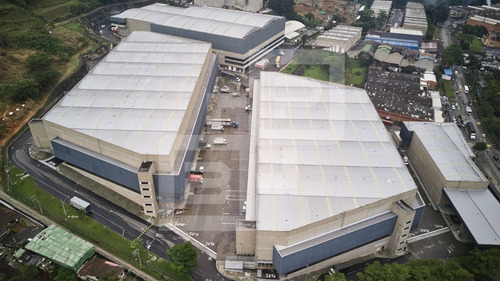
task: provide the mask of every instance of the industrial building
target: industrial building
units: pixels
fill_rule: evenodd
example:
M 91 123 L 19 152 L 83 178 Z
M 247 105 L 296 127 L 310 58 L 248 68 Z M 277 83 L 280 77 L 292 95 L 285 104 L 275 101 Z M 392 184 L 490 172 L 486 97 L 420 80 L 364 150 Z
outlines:
M 263 6 L 263 0 L 194 0 L 194 4 L 197 6 L 206 6 L 219 8 L 230 7 L 240 10 L 244 11 L 253 12 L 257 12 L 261 10 Z
M 146 215 L 158 216 L 158 202 L 174 202 L 183 198 L 187 175 L 191 167 L 217 71 L 217 58 L 212 51 L 210 44 L 151 32 L 133 32 L 117 46 L 96 66 L 41 119 L 34 119 L 29 123 L 35 146 L 53 153 L 58 158 L 75 168 L 87 172 L 104 180 L 107 187 L 142 206 Z
M 286 21 L 285 28 L 285 40 L 288 42 L 294 42 L 300 36 L 299 32 L 305 28 L 305 25 L 299 21 L 289 20 L 290 21 Z
M 459 222 L 459 238 L 465 239 L 469 238 L 478 246 L 500 246 L 500 221 L 497 216 L 500 212 L 500 204 L 488 188 L 488 181 L 474 162 L 475 156 L 458 127 L 454 123 L 404 122 L 401 128 L 400 135 L 412 165 L 422 181 L 432 201 L 440 207 L 440 211 L 450 217 L 457 217 Z
M 36 235 L 25 247 L 26 249 L 48 258 L 61 266 L 72 270 L 77 271 L 81 268 L 85 261 L 92 257 L 95 253 L 94 245 L 54 225 L 53 224 Z
M 316 38 L 316 46 L 329 49 L 330 51 L 342 53 L 346 52 L 355 45 L 361 39 L 362 27 L 357 27 L 339 25 L 323 33 Z
M 376 17 L 377 17 L 381 11 L 385 12 L 388 17 L 389 15 L 391 10 L 392 4 L 392 0 L 388 1 L 382 0 L 374 0 L 372 5 L 370 9 L 374 11 L 375 18 Z
M 423 212 L 424 204 L 418 193 L 414 182 L 365 91 L 361 89 L 277 72 L 261 72 L 260 80 L 255 80 L 251 132 L 246 218 L 236 222 L 236 253 L 242 255 L 255 255 L 257 268 L 273 266 L 279 275 L 290 278 L 312 270 L 370 257 L 375 253 L 383 257 L 394 257 L 404 254 L 409 232 L 417 228 Z
M 373 56 L 374 56 L 375 53 L 379 45 L 379 43 L 375 41 L 365 40 L 361 40 L 347 52 L 347 56 L 351 58 L 357 58 L 360 53 L 363 52 L 367 53 Z
M 270 52 L 284 42 L 285 28 L 285 18 L 283 17 L 208 7 L 193 7 L 183 8 L 157 3 L 145 7 L 127 10 L 122 13 L 110 17 L 111 22 L 127 26 L 129 32 L 136 31 L 149 31 L 177 36 L 200 41 L 210 42 L 214 51 L 218 53 L 219 64 L 224 66 L 230 70 L 241 72 L 245 71 L 266 54 Z
M 403 26 L 403 28 L 408 29 L 412 29 L 419 30 L 425 35 L 427 31 L 428 26 L 427 25 L 427 19 L 423 3 L 412 2 L 408 2 L 406 6 L 405 12 L 405 16 Z
M 414 35 L 397 33 L 383 32 L 371 31 L 366 35 L 364 40 L 370 40 L 378 42 L 381 44 L 388 44 L 394 46 L 399 46 L 407 48 L 414 50 L 419 50 L 420 45 L 422 42 L 423 37 L 419 35 Z

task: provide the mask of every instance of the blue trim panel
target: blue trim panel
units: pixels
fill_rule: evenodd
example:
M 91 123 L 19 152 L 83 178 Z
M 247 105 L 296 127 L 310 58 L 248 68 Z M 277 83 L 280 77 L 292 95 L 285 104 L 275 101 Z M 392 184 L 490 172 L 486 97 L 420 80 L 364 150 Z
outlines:
M 418 229 L 421 219 L 422 219 L 425 208 L 425 204 L 416 208 L 415 209 L 415 214 L 410 230 L 410 232 L 412 232 Z
M 395 216 L 379 222 L 334 238 L 319 244 L 314 244 L 310 247 L 304 249 L 290 254 L 286 256 L 281 256 L 275 245 L 273 248 L 273 265 L 282 276 L 300 269 L 335 256 L 348 251 L 359 247 L 392 234 L 398 216 Z
M 80 151 L 58 143 L 51 140 L 51 144 L 53 149 L 54 154 L 57 158 L 61 159 L 70 164 L 100 177 L 128 188 L 137 192 L 140 192 L 137 174 L 137 171 L 132 171 L 95 157 L 88 154 L 84 153 L 85 149 L 84 148 Z

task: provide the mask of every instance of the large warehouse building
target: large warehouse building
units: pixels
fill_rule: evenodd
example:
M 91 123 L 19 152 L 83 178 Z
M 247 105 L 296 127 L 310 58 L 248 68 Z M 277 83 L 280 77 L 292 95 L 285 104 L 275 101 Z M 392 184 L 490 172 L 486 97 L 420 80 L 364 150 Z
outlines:
M 407 150 L 408 157 L 434 203 L 440 206 L 440 210 L 446 214 L 459 217 L 461 227 L 459 231 L 461 238 L 472 241 L 478 246 L 500 246 L 500 203 L 494 196 L 488 188 L 488 181 L 475 164 L 473 160 L 475 156 L 468 145 L 458 127 L 453 123 L 417 122 L 404 122 L 401 128 L 401 138 Z
M 236 239 L 237 254 L 255 255 L 258 265 L 272 264 L 280 275 L 290 277 L 317 266 L 326 267 L 377 254 L 378 256 L 393 257 L 404 254 L 409 232 L 417 228 L 423 212 L 424 204 L 410 175 L 390 138 L 368 96 L 364 90 L 292 75 L 272 72 L 261 72 L 260 80 L 255 80 L 252 119 L 246 218 L 237 222 Z
M 217 59 L 208 43 L 198 42 L 152 32 L 133 32 L 113 50 L 95 67 L 55 106 L 41 119 L 30 121 L 30 128 L 36 146 L 53 152 L 55 156 L 76 167 L 118 185 L 114 190 L 141 205 L 146 215 L 157 216 L 159 202 L 179 201 L 183 197 L 186 178 L 191 166 L 205 114 L 217 73 Z
M 332 51 L 335 52 L 345 53 L 359 41 L 361 37 L 362 29 L 361 27 L 357 27 L 338 25 L 320 35 L 316 39 L 316 46 L 324 48 L 327 48 Z
M 285 18 L 275 16 L 208 7 L 198 7 L 180 8 L 157 3 L 140 8 L 127 10 L 110 18 L 111 23 L 126 24 L 129 31 L 150 31 L 182 37 L 212 43 L 213 50 L 218 53 L 219 63 L 234 71 L 243 72 L 265 55 L 284 42 Z

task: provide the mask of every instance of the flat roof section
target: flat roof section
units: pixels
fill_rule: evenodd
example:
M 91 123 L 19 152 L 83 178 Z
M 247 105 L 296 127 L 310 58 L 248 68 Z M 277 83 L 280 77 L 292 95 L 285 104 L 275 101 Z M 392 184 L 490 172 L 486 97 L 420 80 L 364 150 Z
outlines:
M 257 197 L 256 218 L 258 230 L 286 231 L 298 228 L 324 219 L 416 188 L 415 184 L 390 138 L 366 92 L 362 89 L 275 72 L 261 72 L 260 80 L 255 89 L 252 118 L 257 120 L 256 127 L 252 126 L 252 135 L 256 134 L 256 138 L 251 140 L 251 146 L 257 146 L 257 156 L 252 164 L 257 168 L 249 177 L 255 177 L 255 185 Z
M 241 39 L 268 25 L 273 21 L 281 19 L 281 17 L 261 14 L 244 12 L 210 7 L 193 7 L 185 8 L 170 6 L 160 3 L 157 3 L 143 7 L 127 10 L 117 15 L 113 15 L 112 18 L 119 19 L 126 19 L 126 18 L 144 21 L 160 25 L 176 28 L 224 36 Z
M 488 189 L 482 190 L 460 190 L 444 188 L 445 192 L 461 218 L 471 233 L 474 239 L 478 245 L 500 245 L 500 203 Z
M 447 181 L 468 181 L 487 182 L 487 180 L 470 158 L 475 156 L 474 155 L 455 123 L 405 122 L 406 127 L 417 134 L 436 165 Z
M 44 120 L 72 129 L 98 139 L 141 154 L 162 155 L 169 155 L 179 129 L 185 117 L 187 107 L 194 95 L 194 91 L 200 77 L 207 56 L 211 56 L 211 43 L 196 42 L 167 35 L 144 32 L 133 32 L 113 50 L 94 68 L 45 116 Z

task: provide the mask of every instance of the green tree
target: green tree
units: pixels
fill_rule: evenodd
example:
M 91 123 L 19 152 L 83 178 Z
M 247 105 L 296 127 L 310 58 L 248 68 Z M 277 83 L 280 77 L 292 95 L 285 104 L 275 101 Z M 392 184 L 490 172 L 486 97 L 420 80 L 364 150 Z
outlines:
M 19 280 L 26 281 L 38 281 L 38 276 L 39 272 L 38 268 L 34 265 L 24 265 L 20 270 Z
M 188 241 L 182 244 L 177 244 L 167 250 L 167 253 L 171 260 L 172 264 L 172 268 L 180 272 L 184 273 L 188 273 L 197 268 L 197 263 L 198 253 L 191 243 Z
M 416 67 L 412 65 L 410 65 L 408 66 L 402 67 L 402 70 L 400 70 L 404 73 L 412 73 L 417 71 Z
M 500 260 L 500 249 L 496 248 L 488 249 L 482 251 L 476 248 L 469 252 L 471 258 L 470 262 L 465 265 L 468 270 L 473 273 L 476 280 L 489 281 L 500 280 L 500 266 L 499 268 Z
M 379 261 L 375 261 L 375 262 L 371 264 L 365 269 L 364 273 L 357 272 L 357 275 L 361 281 L 376 281 L 381 280 L 402 281 L 409 280 L 411 276 L 409 267 L 395 263 L 391 265 L 387 264 L 381 265 Z
M 310 21 L 313 21 L 315 18 L 314 14 L 312 12 L 308 12 L 305 16 L 306 19 Z
M 51 68 L 53 60 L 51 56 L 49 54 L 42 52 L 35 52 L 37 53 L 31 55 L 27 58 L 28 68 L 32 71 L 37 71 L 44 70 L 48 68 Z
M 135 252 L 137 250 L 142 249 L 143 245 L 143 240 L 140 238 L 138 238 L 132 241 L 131 242 L 130 248 L 131 247 L 133 252 Z
M 77 281 L 78 279 L 78 278 L 74 271 L 70 270 L 66 268 L 59 268 L 57 276 L 54 279 L 54 281 Z
M 451 46 L 446 47 L 444 51 L 443 50 L 442 58 L 445 63 L 449 66 L 457 65 L 461 65 L 462 61 L 463 52 L 460 46 L 456 44 L 449 45 Z
M 362 51 L 358 54 L 357 58 L 361 65 L 368 66 L 373 63 L 374 59 L 372 55 L 370 53 Z
M 476 150 L 481 151 L 482 151 L 486 150 L 487 146 L 487 144 L 483 142 L 479 142 L 475 143 L 475 144 L 473 148 Z
M 345 281 L 347 280 L 344 274 L 337 271 L 336 271 L 331 275 L 329 275 L 325 276 L 325 281 Z

